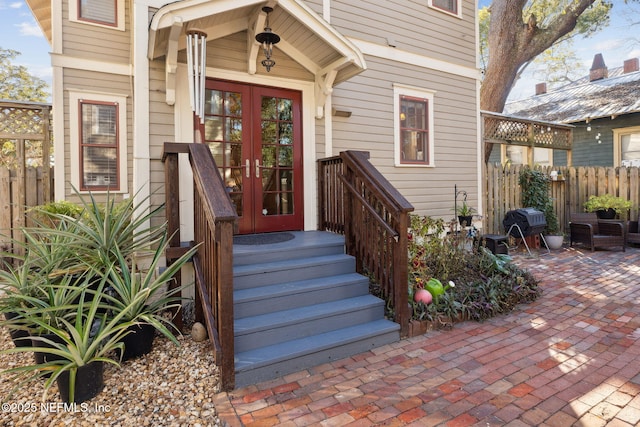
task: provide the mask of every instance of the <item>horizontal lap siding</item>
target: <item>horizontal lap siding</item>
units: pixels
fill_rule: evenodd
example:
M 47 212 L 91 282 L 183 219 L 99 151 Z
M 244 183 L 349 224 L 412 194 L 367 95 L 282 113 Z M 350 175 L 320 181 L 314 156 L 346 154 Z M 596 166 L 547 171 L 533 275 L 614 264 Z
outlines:
M 174 107 L 166 104 L 165 81 L 165 73 L 164 60 L 160 59 L 155 61 L 150 62 L 149 79 L 150 90 L 149 107 L 150 180 L 151 186 L 151 190 L 158 202 L 164 202 L 165 193 L 164 190 L 165 183 L 164 170 L 164 165 L 162 162 L 163 144 L 166 142 L 174 142 L 175 137 L 174 114 Z
M 393 39 L 397 48 L 403 50 L 470 67 L 476 67 L 475 22 L 475 1 L 462 0 L 462 19 L 447 14 L 427 6 L 427 0 L 413 1 L 401 0 L 366 2 L 356 2 L 348 0 L 331 0 L 331 24 L 344 35 L 384 45 L 387 38 Z
M 220 39 L 212 40 L 207 43 L 207 66 L 243 72 L 247 71 L 247 32 L 241 32 Z M 259 49 L 256 61 L 256 74 L 261 74 L 298 80 L 313 80 L 313 76 L 296 62 L 275 46 L 274 46 L 272 59 L 276 61 L 276 65 L 268 73 L 261 63 L 264 58 L 263 49 Z M 181 51 L 179 59 L 181 63 L 186 63 L 186 51 Z
M 68 2 L 63 0 L 63 14 L 65 21 L 63 28 L 63 54 L 75 57 L 86 59 L 128 64 L 131 59 L 130 9 L 129 2 L 125 2 L 125 31 L 79 22 L 72 22 L 68 20 L 69 15 Z
M 452 217 L 454 202 L 454 184 L 468 193 L 468 201 L 473 207 L 478 207 L 477 180 L 477 135 L 476 84 L 475 80 L 373 57 L 366 56 L 368 70 L 335 88 L 333 95 L 333 106 L 338 109 L 344 108 L 352 112 L 352 116 L 346 119 L 336 118 L 333 123 L 333 138 L 334 154 L 347 149 L 370 151 L 371 161 L 401 192 L 415 207 L 416 213 L 448 218 Z M 431 168 L 394 167 L 393 83 L 434 91 L 434 156 L 436 166 Z

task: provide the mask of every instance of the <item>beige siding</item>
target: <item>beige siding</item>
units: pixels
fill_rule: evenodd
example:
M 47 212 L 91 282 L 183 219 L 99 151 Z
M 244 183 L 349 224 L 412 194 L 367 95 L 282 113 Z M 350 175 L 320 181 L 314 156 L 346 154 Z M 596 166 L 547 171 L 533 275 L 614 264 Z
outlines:
M 440 72 L 430 72 L 418 67 L 367 56 L 368 70 L 334 89 L 333 104 L 353 112 L 351 118 L 334 118 L 333 135 L 334 154 L 346 149 L 370 151 L 371 161 L 401 192 L 416 207 L 416 213 L 449 218 L 453 214 L 454 198 L 454 184 L 469 194 L 468 202 L 477 207 L 477 156 L 476 129 L 477 125 L 476 84 L 474 80 Z M 394 83 L 435 91 L 433 106 L 434 116 L 434 155 L 435 167 L 394 167 L 394 156 L 393 87 Z
M 69 14 L 68 1 L 63 1 L 63 15 L 64 19 L 63 32 L 63 54 L 84 59 L 101 60 L 117 63 L 130 63 L 131 59 L 130 57 L 131 47 L 130 2 L 126 0 L 125 15 L 125 31 L 77 22 L 73 22 L 69 20 Z
M 220 39 L 212 40 L 207 43 L 207 64 L 218 68 L 243 72 L 247 71 L 247 32 L 242 32 Z M 302 67 L 296 62 L 278 49 L 277 45 L 274 47 L 272 59 L 276 60 L 276 64 L 268 74 L 266 70 L 260 63 L 264 58 L 261 48 L 259 51 L 256 66 L 256 74 L 261 75 L 261 74 L 279 77 L 284 77 L 296 80 L 313 80 L 312 74 Z M 180 62 L 186 63 L 186 53 L 182 51 L 179 58 Z
M 173 142 L 175 133 L 174 118 L 174 107 L 167 104 L 165 96 L 165 85 L 164 81 L 165 75 L 164 61 L 162 59 L 150 62 L 149 81 L 150 90 L 149 107 L 149 123 L 150 183 L 151 191 L 159 204 L 164 202 L 164 187 L 165 183 L 164 170 L 164 166 L 162 162 L 163 144 L 166 142 Z
M 91 99 L 89 92 L 101 94 L 109 94 L 127 97 L 126 114 L 126 128 L 120 128 L 121 131 L 125 131 L 127 136 L 127 174 L 128 188 L 132 189 L 132 164 L 133 152 L 131 143 L 133 136 L 133 108 L 130 77 L 125 76 L 71 69 L 64 69 L 63 75 L 64 87 L 64 114 L 65 142 L 64 146 L 65 154 L 65 194 L 73 194 L 73 190 L 71 186 L 71 168 L 79 165 L 69 165 L 70 153 L 70 130 L 71 126 L 77 127 L 79 123 L 70 123 L 70 108 L 77 108 L 77 105 L 70 105 L 69 94 L 69 90 L 88 91 L 87 99 Z
M 393 39 L 397 48 L 403 50 L 470 67 L 476 67 L 475 1 L 462 0 L 462 19 L 450 15 L 428 7 L 426 0 L 374 0 L 367 2 L 356 2 L 349 0 L 331 0 L 331 24 L 344 35 L 383 45 L 387 44 L 386 38 Z

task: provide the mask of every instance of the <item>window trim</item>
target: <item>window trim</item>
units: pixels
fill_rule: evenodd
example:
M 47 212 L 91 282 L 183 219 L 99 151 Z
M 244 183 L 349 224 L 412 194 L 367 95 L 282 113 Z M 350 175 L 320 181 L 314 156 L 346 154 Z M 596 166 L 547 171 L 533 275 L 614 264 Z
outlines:
M 115 24 L 87 19 L 80 17 L 80 11 L 79 2 L 82 0 L 69 0 L 69 21 L 85 24 L 123 31 L 125 30 L 125 0 L 112 0 L 116 9 L 116 20 Z
M 394 163 L 396 167 L 415 167 L 422 168 L 435 166 L 434 139 L 434 121 L 433 116 L 435 91 L 426 89 L 398 84 L 394 84 L 394 103 L 393 107 L 394 121 Z M 423 163 L 403 163 L 401 157 L 401 132 L 400 113 L 401 97 L 423 99 L 427 102 L 428 138 L 427 145 L 428 153 L 425 153 L 427 161 Z
M 505 164 L 511 160 L 507 157 L 507 147 L 522 147 L 523 163 L 520 164 L 524 166 L 528 164 L 530 146 L 518 145 L 500 144 L 501 154 L 501 163 Z M 534 164 L 540 164 L 535 162 L 535 150 L 548 150 L 549 158 L 549 164 L 545 164 L 544 166 L 554 166 L 554 153 L 552 148 L 534 147 Z
M 122 95 L 99 94 L 80 91 L 69 91 L 70 138 L 70 172 L 71 184 L 81 193 L 115 193 L 119 194 L 128 192 L 127 153 L 127 141 L 128 125 L 126 120 L 127 114 L 127 97 Z M 81 103 L 90 104 L 117 104 L 117 153 L 118 157 L 117 172 L 119 185 L 117 189 L 111 188 L 92 188 L 84 189 L 82 185 L 82 157 L 81 152 L 82 148 L 81 137 L 82 118 L 81 113 Z
M 613 133 L 614 167 L 618 167 L 621 166 L 622 159 L 622 155 L 621 138 L 623 135 L 636 133 L 640 133 L 640 126 L 631 126 L 633 127 L 618 128 L 612 129 Z
M 462 4 L 461 0 L 455 0 L 456 2 L 456 6 L 457 12 L 455 13 L 443 8 L 433 4 L 433 0 L 428 0 L 428 7 L 429 7 L 443 13 L 462 19 Z

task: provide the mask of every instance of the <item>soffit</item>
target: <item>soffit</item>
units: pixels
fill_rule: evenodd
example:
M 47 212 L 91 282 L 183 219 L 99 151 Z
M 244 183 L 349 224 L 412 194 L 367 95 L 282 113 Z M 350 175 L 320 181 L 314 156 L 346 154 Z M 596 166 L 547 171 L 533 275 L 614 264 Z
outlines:
M 25 0 L 42 31 L 49 43 L 49 45 L 52 45 L 51 16 L 51 0 Z

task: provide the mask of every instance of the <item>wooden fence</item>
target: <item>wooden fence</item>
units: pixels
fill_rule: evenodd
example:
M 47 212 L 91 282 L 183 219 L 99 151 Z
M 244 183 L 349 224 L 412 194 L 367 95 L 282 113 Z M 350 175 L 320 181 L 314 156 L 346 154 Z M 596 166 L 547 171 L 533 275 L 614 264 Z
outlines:
M 561 231 L 568 232 L 568 225 L 570 214 L 576 212 L 584 212 L 583 205 L 590 195 L 601 195 L 607 193 L 622 197 L 632 201 L 633 207 L 630 213 L 630 219 L 637 220 L 640 203 L 640 175 L 638 167 L 536 167 L 548 175 L 553 170 L 561 172 L 562 178 L 551 182 L 550 187 L 551 195 Z M 501 234 L 505 232 L 502 222 L 507 211 L 524 207 L 521 203 L 521 191 L 518 182 L 519 174 L 523 166 L 486 165 L 486 171 L 483 191 L 484 199 L 484 209 L 483 226 L 485 234 Z
M 30 225 L 26 213 L 30 207 L 46 203 L 54 199 L 52 192 L 53 187 L 52 182 L 48 182 L 49 177 L 53 177 L 53 169 L 43 174 L 43 168 L 25 168 L 24 173 L 0 167 L 0 251 L 15 251 L 20 254 L 19 248 L 12 248 L 12 239 L 23 241 L 21 228 Z

